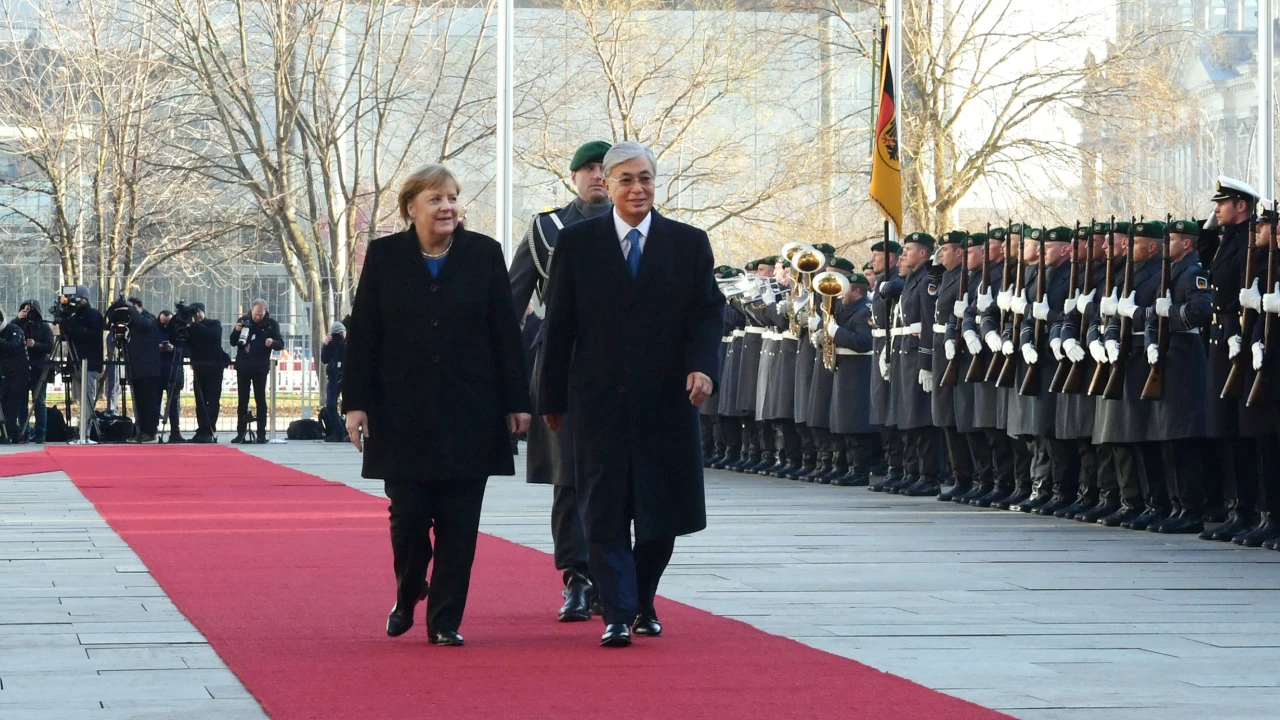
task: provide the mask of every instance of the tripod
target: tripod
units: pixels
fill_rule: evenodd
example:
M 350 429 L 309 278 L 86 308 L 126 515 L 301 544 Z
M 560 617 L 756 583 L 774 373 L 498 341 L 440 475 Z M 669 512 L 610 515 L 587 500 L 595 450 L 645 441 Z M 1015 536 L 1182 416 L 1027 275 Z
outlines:
M 80 369 L 80 359 L 74 345 L 63 334 L 55 336 L 48 363 L 42 368 L 34 387 L 38 388 L 47 383 L 60 364 L 64 385 L 64 419 L 69 435 L 72 417 L 72 397 L 71 388 Z M 101 431 L 94 408 L 97 400 L 96 384 L 90 393 L 91 399 L 88 408 L 82 408 L 94 432 L 101 438 Z M 28 419 L 22 432 L 26 433 L 26 425 L 34 421 L 34 403 L 29 401 Z M 86 388 L 82 387 L 87 378 L 81 377 L 82 393 Z
M 169 424 L 170 411 L 173 405 L 177 404 L 179 408 L 182 385 L 179 381 L 185 359 L 185 347 L 181 344 L 175 342 L 169 375 L 165 382 L 164 391 L 165 402 L 162 403 L 162 414 L 159 435 L 162 441 Z M 193 367 L 193 389 L 196 400 L 196 412 L 198 425 L 207 424 L 208 418 L 199 383 L 195 381 Z M 171 432 L 179 432 L 181 428 L 173 427 Z M 200 423 L 203 418 L 206 422 Z
M 129 402 L 131 399 L 134 409 L 135 422 L 134 437 L 142 433 L 138 423 L 140 419 L 140 410 L 136 395 L 136 387 L 128 354 L 129 334 L 127 327 L 111 327 L 111 341 L 105 366 L 119 366 L 122 371 L 118 381 L 121 388 L 121 417 L 128 417 Z

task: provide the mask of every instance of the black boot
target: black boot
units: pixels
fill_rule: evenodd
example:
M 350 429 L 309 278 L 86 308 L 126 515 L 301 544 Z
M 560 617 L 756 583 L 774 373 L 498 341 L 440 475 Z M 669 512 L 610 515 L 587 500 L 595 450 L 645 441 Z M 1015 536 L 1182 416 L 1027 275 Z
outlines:
M 577 622 L 590 620 L 592 615 L 590 607 L 589 596 L 592 584 L 587 578 L 579 573 L 570 571 L 563 592 L 564 602 L 558 613 L 559 622 Z
M 880 480 L 867 486 L 869 491 L 883 493 L 888 492 L 888 488 L 895 485 L 903 480 L 903 475 L 889 472 Z
M 1032 494 L 1030 490 L 1019 485 L 1015 487 L 1009 495 L 993 503 L 992 507 L 1003 510 L 1012 510 L 1029 500 Z
M 1073 519 L 1078 515 L 1092 508 L 1097 503 L 1097 499 L 1096 489 L 1081 489 L 1078 494 L 1076 500 L 1072 503 L 1055 511 L 1053 516 L 1068 519 Z
M 936 479 L 924 477 L 922 476 L 916 483 L 899 491 L 900 494 L 911 497 L 920 497 L 937 496 L 941 490 L 941 486 Z
M 1204 524 L 1201 513 L 1184 510 L 1181 513 L 1162 522 L 1155 526 L 1155 531 L 1164 534 L 1197 534 L 1203 532 Z
M 937 497 L 938 500 L 944 502 L 958 502 L 959 498 L 969 493 L 973 488 L 973 483 L 971 478 L 956 478 L 955 482 L 948 488 L 940 492 Z
M 973 504 L 974 501 L 988 494 L 994 490 L 994 481 L 988 480 L 984 480 L 972 483 L 969 491 L 952 499 L 953 502 L 960 504 Z
M 807 453 L 802 456 L 800 465 L 791 469 L 785 476 L 786 479 L 795 480 L 799 480 L 811 473 L 816 469 L 817 463 L 817 457 L 816 453 Z
M 816 481 L 831 470 L 831 453 L 825 452 L 819 452 L 817 455 L 818 460 L 813 471 L 806 474 L 799 479 L 806 482 L 818 482 Z
M 1021 503 L 1010 508 L 1025 513 L 1034 513 L 1052 501 L 1052 495 L 1046 493 L 1042 494 L 1033 494 Z
M 1120 510 L 1122 504 L 1114 498 L 1103 498 L 1091 508 L 1086 511 L 1077 514 L 1074 519 L 1081 522 L 1092 523 L 1097 523 L 1103 519 L 1110 516 Z
M 1276 537 L 1263 543 L 1262 546 L 1264 549 L 1271 550 L 1280 550 L 1280 536 Z
M 1119 527 L 1124 523 L 1132 520 L 1142 514 L 1142 510 L 1135 506 L 1127 503 L 1122 503 L 1121 507 L 1115 512 L 1097 521 L 1098 523 L 1108 527 Z
M 1267 511 L 1262 511 L 1260 515 L 1260 520 L 1257 526 L 1248 532 L 1238 535 L 1232 540 L 1235 544 L 1247 547 L 1261 547 L 1264 543 L 1280 536 L 1280 522 Z
M 832 484 L 834 480 L 847 474 L 849 470 L 847 460 L 842 453 L 838 453 L 833 456 L 831 465 L 832 469 L 816 481 L 821 484 Z
M 715 460 L 711 465 L 712 469 L 723 470 L 739 461 L 739 453 L 726 451 L 726 453 L 721 457 Z
M 1221 542 L 1229 542 L 1237 536 L 1245 533 L 1256 527 L 1252 513 L 1242 512 L 1236 501 L 1230 501 L 1228 505 L 1229 509 L 1227 518 L 1225 522 L 1213 530 L 1207 530 L 1201 534 L 1201 538 Z
M 885 492 L 889 494 L 900 494 L 908 488 L 919 482 L 920 476 L 913 473 L 908 473 L 901 478 L 896 482 L 885 489 Z
M 977 507 L 989 508 L 1001 500 L 1009 496 L 1013 491 L 1012 487 L 996 483 L 989 492 L 970 501 L 970 504 Z
M 1143 513 L 1132 519 L 1121 523 L 1121 527 L 1128 529 L 1141 531 L 1147 529 L 1151 524 L 1163 521 L 1167 516 L 1167 510 L 1154 508 L 1149 506 Z

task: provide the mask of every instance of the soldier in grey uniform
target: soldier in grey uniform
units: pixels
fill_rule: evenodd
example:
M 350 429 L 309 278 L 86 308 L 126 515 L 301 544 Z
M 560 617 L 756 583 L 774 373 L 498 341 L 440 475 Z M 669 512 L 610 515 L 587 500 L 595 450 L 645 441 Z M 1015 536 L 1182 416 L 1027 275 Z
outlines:
M 1009 250 L 1004 277 L 1004 286 L 997 296 L 996 305 L 1003 317 L 1003 329 L 997 340 L 1005 363 L 1009 362 L 1017 349 L 1015 339 L 1012 334 L 1015 321 L 1020 314 L 1025 313 L 1025 304 L 1019 305 L 1023 313 L 1014 313 L 1015 298 L 1022 296 L 1021 303 L 1025 303 L 1025 287 L 1027 283 L 1027 276 L 1023 258 L 1025 235 L 1030 235 L 1031 227 L 1028 223 L 1015 223 L 1010 225 L 1008 232 Z M 1006 386 L 997 389 L 1004 396 L 999 399 L 1005 410 L 1005 432 L 1009 436 L 1014 459 L 1014 487 L 1009 495 L 991 503 L 991 507 L 1006 510 L 1017 507 L 1031 497 L 1033 484 L 1032 445 L 1029 438 L 1014 431 L 1019 422 L 1014 412 L 1018 396 L 1016 387 Z M 1022 273 L 1023 287 L 1019 287 L 1018 272 Z
M 962 316 L 967 299 L 959 302 L 961 274 L 968 274 L 966 245 L 969 234 L 964 229 L 947 232 L 940 240 L 936 258 L 944 269 L 937 288 L 932 325 L 933 356 L 937 361 L 935 380 L 940 381 L 949 362 L 959 362 L 955 318 L 957 307 Z M 942 432 L 951 475 L 954 480 L 952 486 L 938 495 L 939 501 L 950 501 L 957 496 L 965 495 L 971 490 L 975 474 L 975 464 L 966 439 L 958 428 L 958 415 L 965 418 L 965 423 L 971 430 L 973 394 L 971 386 L 961 382 L 957 374 L 957 383 L 945 387 L 938 381 L 930 398 L 933 422 Z
M 560 621 L 585 621 L 591 619 L 592 605 L 598 604 L 588 572 L 585 532 L 579 512 L 574 482 L 575 477 L 572 432 L 551 433 L 542 417 L 533 419 L 529 432 L 526 471 L 527 482 L 553 485 L 552 524 L 555 563 L 564 580 L 564 603 L 559 612 Z M 513 258 L 510 273 L 514 310 L 517 318 L 523 318 L 535 289 L 541 297 L 545 291 L 559 231 L 568 225 L 609 212 L 612 208 L 604 184 L 603 158 L 611 146 L 604 141 L 591 141 L 578 148 L 570 163 L 571 176 L 578 196 L 565 207 L 537 214 Z M 535 355 L 534 376 L 539 376 L 543 354 L 543 336 L 541 330 L 533 342 Z M 572 419 L 566 416 L 566 426 Z
M 956 392 L 956 427 L 967 445 L 974 465 L 973 480 L 967 492 L 953 494 L 951 502 L 969 504 L 992 493 L 996 489 L 998 472 L 1006 472 L 1006 480 L 1012 476 L 1011 457 L 1007 448 L 1007 436 L 994 431 L 996 423 L 996 395 L 993 385 L 983 382 L 992 355 L 980 338 L 978 303 L 981 297 L 985 310 L 993 301 L 993 288 L 999 277 L 995 271 L 1002 257 L 1003 230 L 995 227 L 991 232 L 1000 239 L 991 240 L 987 233 L 971 233 L 966 240 L 965 271 L 969 273 L 967 295 L 958 300 L 947 323 L 947 339 L 953 343 L 950 350 L 960 361 Z M 994 267 L 988 269 L 988 287 L 983 287 L 983 272 L 989 245 Z M 975 362 L 984 376 L 968 380 L 969 367 Z
M 991 507 L 1012 495 L 1015 490 L 1015 466 L 1014 441 L 1007 433 L 1008 389 L 996 387 L 994 379 L 987 381 L 986 374 L 994 359 L 1003 357 L 1001 350 L 1000 321 L 1003 312 L 994 297 L 1004 294 L 1008 261 L 1005 251 L 1008 229 L 994 226 L 985 242 L 989 245 L 990 262 L 988 287 L 976 295 L 971 307 L 967 310 L 963 334 L 972 352 L 973 346 L 968 333 L 975 332 L 985 347 L 982 351 L 975 387 L 975 426 L 981 429 L 990 449 L 992 470 L 989 489 L 984 483 L 968 497 L 969 504 L 980 507 Z M 985 256 L 978 243 L 971 243 L 974 247 L 969 252 L 980 252 L 980 257 L 985 263 Z
M 768 317 L 772 324 L 772 330 L 778 343 L 777 352 L 767 383 L 769 389 L 768 398 L 763 409 L 765 419 L 772 425 L 775 437 L 776 461 L 772 467 L 762 470 L 761 474 L 783 478 L 802 465 L 801 439 L 795 423 L 795 380 L 798 351 L 798 336 L 790 331 L 790 317 L 791 299 L 780 298 L 768 308 Z M 774 277 L 781 294 L 792 288 L 789 263 L 783 258 L 778 258 Z
M 760 363 L 767 323 L 762 313 L 764 305 L 756 300 L 737 304 L 747 317 L 747 323 L 738 365 L 736 404 L 735 410 L 742 416 L 744 428 L 743 455 L 741 460 L 728 468 L 737 472 L 754 473 L 772 463 L 772 439 L 765 437 L 764 430 L 756 415 L 756 404 Z M 745 267 L 747 272 L 761 277 L 772 277 L 773 268 L 770 257 L 750 261 Z
M 873 359 L 870 386 L 870 423 L 881 428 L 881 445 L 885 460 L 885 473 L 882 479 L 869 486 L 870 491 L 881 492 L 904 481 L 904 443 L 897 427 L 896 414 L 891 395 L 891 373 L 889 335 L 896 304 L 900 299 L 905 280 L 896 272 L 901 246 L 892 241 L 880 241 L 872 245 L 872 268 L 877 281 L 871 295 Z
M 880 428 L 870 422 L 871 410 L 868 390 L 872 377 L 873 345 L 868 280 L 864 275 L 852 272 L 852 263 L 847 263 L 850 287 L 841 300 L 839 308 L 825 328 L 826 333 L 834 339 L 836 360 L 830 416 L 830 428 L 838 446 L 846 455 L 848 469 L 846 473 L 831 479 L 831 484 L 838 486 L 867 486 L 879 451 Z M 833 269 L 844 271 L 847 265 L 833 265 Z
M 1164 478 L 1174 512 L 1169 517 L 1149 525 L 1147 530 L 1169 534 L 1201 533 L 1204 529 L 1203 518 L 1206 502 L 1203 480 L 1208 430 L 1204 402 L 1209 371 L 1207 349 L 1201 333 L 1211 321 L 1213 302 L 1208 273 L 1202 266 L 1195 248 L 1201 228 L 1195 220 L 1179 220 L 1170 225 L 1168 293 L 1156 299 L 1153 312 L 1147 313 L 1145 332 L 1145 353 L 1148 364 L 1153 366 L 1163 359 L 1163 391 L 1154 409 L 1153 430 L 1161 445 Z M 1161 359 L 1158 329 L 1162 318 L 1167 324 L 1167 350 Z
M 934 308 L 938 287 L 931 260 L 936 240 L 927 233 L 917 232 L 906 237 L 900 268 L 906 277 L 901 299 L 898 304 L 891 336 L 892 368 L 891 392 L 897 413 L 896 417 L 905 439 L 904 461 L 910 485 L 903 484 L 889 490 L 910 496 L 934 496 L 939 492 L 943 471 L 941 431 L 933 424 L 930 395 L 934 390 L 933 324 Z
M 742 413 L 737 408 L 738 372 L 746 334 L 747 316 L 743 311 L 740 297 L 732 297 L 728 303 L 725 312 L 725 337 L 721 339 L 725 352 L 720 383 L 717 388 L 716 412 L 721 436 L 725 444 L 725 454 L 711 463 L 712 469 L 733 469 L 740 463 L 747 453 L 749 440 L 745 437 Z
M 725 436 L 724 430 L 726 426 L 719 414 L 719 405 L 722 388 L 718 387 L 717 392 L 708 398 L 699 409 L 703 435 L 704 467 L 711 467 L 723 462 L 729 451 L 729 441 Z M 720 351 L 720 371 L 723 378 L 729 350 L 733 339 L 732 332 L 738 326 L 740 313 L 731 306 L 726 306 L 724 329 Z M 713 269 L 717 280 L 731 280 L 742 275 L 742 270 L 723 264 Z M 734 451 L 735 457 L 740 447 L 741 437 L 739 431 Z

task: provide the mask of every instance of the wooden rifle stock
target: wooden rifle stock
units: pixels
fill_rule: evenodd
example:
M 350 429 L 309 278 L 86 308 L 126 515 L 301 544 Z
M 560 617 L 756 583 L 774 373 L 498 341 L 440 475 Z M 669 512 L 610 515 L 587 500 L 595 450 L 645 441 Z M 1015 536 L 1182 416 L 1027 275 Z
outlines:
M 1077 275 L 1079 268 L 1077 257 L 1079 253 L 1079 222 L 1077 221 L 1072 241 L 1072 251 L 1070 261 L 1070 274 L 1068 298 L 1074 300 L 1079 290 Z M 1064 353 L 1057 365 L 1049 387 L 1051 393 L 1061 393 L 1074 364 L 1068 359 Z M 1065 326 L 1068 316 L 1064 313 L 1063 321 Z
M 1109 251 L 1106 258 L 1106 267 L 1103 292 L 1104 296 L 1108 296 L 1113 292 L 1115 285 L 1114 269 L 1115 265 L 1115 250 L 1114 246 L 1115 230 L 1114 215 L 1112 217 L 1109 229 L 1108 242 Z M 1097 362 L 1087 392 L 1091 396 L 1099 396 L 1103 394 L 1108 377 L 1105 363 Z M 1099 306 L 1098 316 L 1100 331 L 1100 339 L 1105 336 L 1105 325 L 1100 310 L 1102 298 L 1098 298 Z
M 959 374 L 959 366 L 963 362 L 962 357 L 966 351 L 962 336 L 963 331 L 962 322 L 956 321 L 957 336 L 954 342 L 955 347 L 953 359 L 948 360 L 942 377 L 940 381 L 940 387 L 951 387 L 957 383 Z M 959 290 L 957 301 L 968 301 L 968 278 L 969 272 L 967 264 L 967 240 L 962 245 L 962 250 L 960 264 L 960 273 Z M 948 325 L 952 318 L 948 318 Z
M 987 294 L 990 290 L 991 286 L 990 267 L 991 263 L 990 252 L 990 226 L 988 223 L 987 232 L 987 239 L 984 245 L 984 258 L 979 296 Z M 970 383 L 979 382 L 985 379 L 985 369 L 981 363 L 982 352 L 973 355 L 968 369 L 965 376 L 965 381 Z M 982 318 L 975 308 L 975 324 L 981 341 Z
M 1103 394 L 1106 399 L 1119 400 L 1123 398 L 1128 356 L 1132 345 L 1132 319 L 1120 314 L 1118 343 L 1119 347 L 1118 356 L 1111 369 Z M 1127 238 L 1125 276 L 1121 298 L 1127 297 L 1134 292 L 1134 253 L 1136 221 L 1131 221 Z
M 1014 386 L 1018 351 L 1018 344 L 1023 316 L 1011 311 L 1011 337 L 1014 347 L 1014 352 L 1007 356 L 1002 356 L 1003 362 L 996 383 L 997 387 L 1009 388 Z M 1012 298 L 1022 297 L 1025 293 L 1025 263 L 1022 258 L 1022 246 L 1027 240 L 1026 234 L 1021 234 L 1017 251 L 1017 264 L 1015 288 Z M 1021 229 L 1025 233 L 1026 229 L 1025 224 Z
M 1243 394 L 1243 384 L 1251 359 L 1250 347 L 1252 343 L 1253 326 L 1257 314 L 1252 310 L 1242 306 L 1240 324 L 1241 350 L 1232 361 L 1232 365 L 1221 393 L 1221 399 L 1238 398 Z M 1256 274 L 1255 259 L 1257 222 L 1256 217 L 1251 220 L 1247 247 L 1244 280 L 1242 287 L 1247 288 L 1251 286 Z
M 1047 289 L 1046 280 L 1046 243 L 1047 231 L 1041 230 L 1038 244 L 1037 281 L 1037 304 L 1045 301 Z M 1037 362 L 1028 364 L 1022 384 L 1019 389 L 1019 395 L 1034 396 L 1039 394 L 1039 375 L 1042 358 L 1037 358 Z M 1044 330 L 1044 321 L 1037 319 L 1033 319 L 1034 324 L 1033 329 L 1032 347 L 1039 353 Z M 1015 347 L 1019 342 L 1015 340 Z
M 1272 351 L 1272 328 L 1277 321 L 1273 313 L 1266 313 L 1264 317 L 1263 338 L 1263 364 L 1256 374 L 1245 405 L 1252 407 L 1265 402 L 1268 394 L 1268 369 Z M 1271 240 L 1267 250 L 1267 260 L 1266 287 L 1263 292 L 1272 292 L 1276 282 L 1280 280 L 1277 276 L 1277 256 L 1276 247 L 1277 225 L 1276 207 L 1273 205 L 1270 224 Z
M 1164 372 L 1169 343 L 1168 317 L 1159 317 L 1157 323 L 1157 341 L 1158 353 L 1157 362 L 1150 367 L 1148 377 L 1141 394 L 1142 399 L 1149 400 L 1160 399 L 1163 394 Z M 1157 302 L 1170 292 L 1171 272 L 1171 236 L 1170 229 L 1171 215 L 1167 215 L 1166 227 L 1163 239 L 1163 253 L 1161 269 L 1161 283 Z

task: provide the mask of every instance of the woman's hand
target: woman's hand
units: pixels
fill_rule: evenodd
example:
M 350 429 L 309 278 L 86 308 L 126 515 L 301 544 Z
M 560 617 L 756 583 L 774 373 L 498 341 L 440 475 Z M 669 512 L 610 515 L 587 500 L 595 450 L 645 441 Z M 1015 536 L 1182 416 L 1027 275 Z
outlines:
M 528 432 L 531 422 L 531 415 L 527 413 L 513 413 L 508 415 L 509 425 L 511 433 L 517 435 Z
M 363 411 L 353 410 L 346 413 L 346 428 L 352 443 L 358 451 L 363 452 L 362 432 L 365 438 L 369 437 L 368 424 L 368 418 L 367 413 Z

